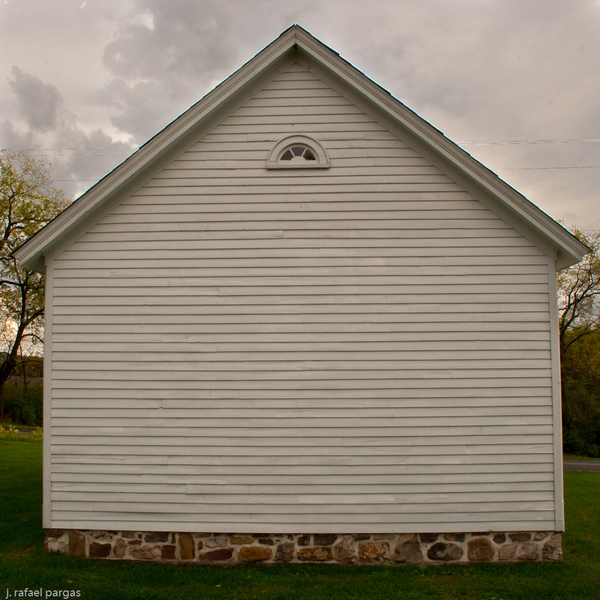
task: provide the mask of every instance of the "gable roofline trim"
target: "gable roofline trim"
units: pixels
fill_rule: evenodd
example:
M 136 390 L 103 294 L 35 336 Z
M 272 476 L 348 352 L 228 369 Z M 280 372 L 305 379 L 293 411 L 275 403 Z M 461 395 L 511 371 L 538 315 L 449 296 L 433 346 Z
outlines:
M 296 23 L 286 30 L 282 34 L 206 95 L 155 135 L 124 161 L 75 201 L 63 212 L 13 253 L 18 261 L 28 267 L 43 272 L 45 267 L 44 256 L 82 222 L 90 219 L 99 208 L 141 179 L 155 165 L 186 138 L 239 94 L 246 90 L 267 71 L 274 69 L 295 48 L 315 61 L 352 89 L 443 159 L 453 164 L 490 193 L 516 216 L 529 224 L 554 246 L 557 252 L 557 268 L 563 268 L 579 261 L 589 250 L 567 230 L 425 120 L 339 55 Z
M 564 227 L 541 209 L 432 125 L 378 84 L 330 48 L 315 38 L 311 34 L 300 28 L 305 35 L 300 46 L 308 47 L 313 58 L 316 58 L 346 84 L 354 88 L 373 105 L 395 121 L 399 126 L 430 148 L 434 152 L 469 176 L 475 184 L 484 188 L 520 219 L 531 226 L 557 250 L 557 269 L 565 268 L 580 261 L 590 250 Z M 329 58 L 335 56 L 334 62 Z

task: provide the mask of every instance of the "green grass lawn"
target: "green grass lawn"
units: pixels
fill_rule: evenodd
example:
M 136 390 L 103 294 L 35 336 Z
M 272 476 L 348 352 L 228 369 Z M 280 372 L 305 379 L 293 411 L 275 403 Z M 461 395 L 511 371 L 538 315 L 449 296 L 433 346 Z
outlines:
M 43 547 L 44 534 L 41 528 L 42 478 L 42 444 L 38 441 L 23 443 L 0 436 L 0 600 L 5 600 L 8 590 L 41 589 L 68 597 L 69 590 L 79 591 L 83 599 L 196 599 L 285 600 L 308 599 L 338 599 L 535 600 L 600 600 L 600 473 L 580 472 L 565 472 L 567 531 L 564 537 L 565 563 L 515 564 L 425 567 L 343 567 L 331 565 L 242 566 L 229 569 L 207 566 L 183 566 L 141 563 L 94 561 L 44 553 Z

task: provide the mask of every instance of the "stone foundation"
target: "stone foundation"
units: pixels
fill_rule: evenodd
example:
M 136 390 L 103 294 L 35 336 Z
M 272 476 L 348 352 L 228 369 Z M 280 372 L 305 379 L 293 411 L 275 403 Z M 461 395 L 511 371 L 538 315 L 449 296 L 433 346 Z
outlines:
M 124 560 L 208 564 L 228 566 L 247 563 L 281 564 L 289 563 L 380 564 L 458 564 L 484 562 L 533 562 L 562 560 L 562 534 L 551 532 L 477 533 L 465 534 L 362 534 L 348 535 L 326 534 L 262 535 L 154 532 L 55 530 L 46 530 L 45 550 L 79 557 Z

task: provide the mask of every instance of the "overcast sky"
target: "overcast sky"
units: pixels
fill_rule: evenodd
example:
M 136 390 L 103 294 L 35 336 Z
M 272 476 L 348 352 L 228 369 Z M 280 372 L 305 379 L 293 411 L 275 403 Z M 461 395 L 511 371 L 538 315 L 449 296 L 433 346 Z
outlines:
M 76 197 L 295 22 L 301 25 L 484 163 L 550 215 L 589 231 L 600 230 L 600 0 L 0 0 L 0 147 L 27 150 L 53 161 L 55 184 Z

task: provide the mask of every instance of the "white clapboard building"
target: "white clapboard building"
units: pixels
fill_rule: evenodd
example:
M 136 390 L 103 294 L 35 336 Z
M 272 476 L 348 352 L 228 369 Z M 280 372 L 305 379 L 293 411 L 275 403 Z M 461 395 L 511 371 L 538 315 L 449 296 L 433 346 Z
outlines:
M 44 524 L 50 549 L 92 556 L 178 560 L 291 560 L 402 561 L 402 546 L 426 560 L 477 560 L 516 559 L 530 551 L 551 559 L 563 527 L 560 385 L 555 272 L 579 261 L 588 250 L 560 225 L 327 46 L 296 24 L 113 170 L 15 253 L 22 264 L 47 274 L 44 394 Z

